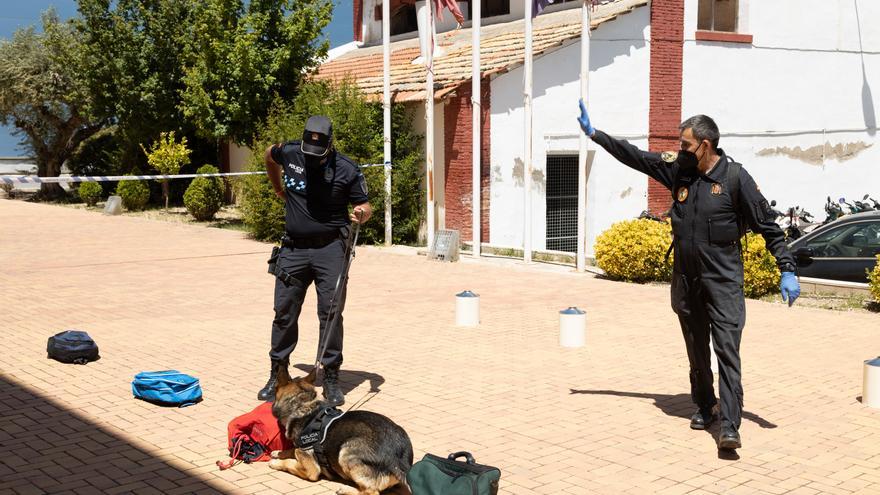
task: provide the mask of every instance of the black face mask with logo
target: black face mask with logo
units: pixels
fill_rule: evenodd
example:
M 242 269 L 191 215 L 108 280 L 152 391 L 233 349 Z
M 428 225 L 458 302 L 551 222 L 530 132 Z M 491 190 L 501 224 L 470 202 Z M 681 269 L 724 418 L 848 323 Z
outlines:
M 688 173 L 696 172 L 699 161 L 696 153 L 702 146 L 702 142 L 694 152 L 686 150 L 679 150 L 676 161 L 679 165 L 681 171 Z

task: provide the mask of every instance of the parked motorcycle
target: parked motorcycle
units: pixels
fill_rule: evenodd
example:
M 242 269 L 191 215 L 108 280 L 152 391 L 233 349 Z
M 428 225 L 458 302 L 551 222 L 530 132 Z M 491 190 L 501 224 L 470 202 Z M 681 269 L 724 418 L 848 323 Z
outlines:
M 826 217 L 822 224 L 823 225 L 831 222 L 839 218 L 844 215 L 843 209 L 838 203 L 832 202 L 830 196 L 827 196 L 826 204 L 824 208 L 826 213 Z
M 857 212 L 872 211 L 873 209 L 870 204 L 864 201 L 857 200 L 853 201 L 853 202 Z M 866 200 L 868 196 L 866 194 L 863 200 Z
M 867 210 L 862 209 L 861 206 L 851 203 L 846 201 L 844 197 L 839 198 L 839 203 L 846 206 L 849 210 L 848 214 L 853 214 L 871 210 L 870 208 Z M 855 202 L 858 203 L 860 202 Z
M 784 230 L 787 239 L 792 240 L 796 239 L 818 227 L 819 223 L 813 222 L 813 216 L 804 209 L 798 206 L 795 206 L 788 209 L 786 216 L 787 218 Z
M 854 201 L 854 206 L 860 211 L 858 212 L 872 211 L 880 209 L 880 205 L 877 201 L 872 198 L 870 198 L 869 194 L 865 194 L 860 202 L 859 200 Z M 867 201 L 870 199 L 874 203 L 873 205 Z

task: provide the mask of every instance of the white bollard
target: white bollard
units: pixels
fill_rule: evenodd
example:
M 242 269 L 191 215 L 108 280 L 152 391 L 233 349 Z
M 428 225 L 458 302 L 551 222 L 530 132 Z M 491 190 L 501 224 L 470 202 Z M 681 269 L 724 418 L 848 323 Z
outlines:
M 106 202 L 104 207 L 103 214 L 110 215 L 117 215 L 121 214 L 122 210 L 122 201 L 120 196 L 109 196 Z
M 469 290 L 466 290 L 456 295 L 456 326 L 477 326 L 480 320 L 479 315 L 479 295 Z
M 862 396 L 862 403 L 867 406 L 874 408 L 880 408 L 880 355 L 876 358 L 871 360 L 864 361 L 863 391 Z
M 581 347 L 585 345 L 586 323 L 586 312 L 575 307 L 570 307 L 560 311 L 560 325 L 559 344 L 563 347 Z

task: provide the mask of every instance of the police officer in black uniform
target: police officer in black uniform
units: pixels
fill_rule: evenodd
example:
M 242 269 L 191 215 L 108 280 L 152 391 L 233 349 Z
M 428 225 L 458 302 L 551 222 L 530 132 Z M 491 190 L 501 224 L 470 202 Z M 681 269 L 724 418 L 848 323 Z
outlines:
M 338 383 L 338 372 L 342 363 L 343 325 L 342 314 L 338 316 L 336 328 L 327 328 L 327 318 L 337 281 L 345 263 L 345 240 L 350 233 L 350 222 L 366 222 L 372 214 L 364 176 L 353 161 L 334 149 L 331 122 L 326 116 L 312 116 L 307 120 L 302 140 L 273 145 L 266 150 L 265 159 L 268 175 L 276 194 L 285 200 L 285 234 L 277 261 L 274 301 L 275 315 L 272 326 L 270 358 L 272 365 L 268 382 L 258 393 L 258 400 L 273 400 L 278 369 L 286 366 L 298 340 L 298 319 L 308 286 L 314 281 L 317 290 L 320 342 L 324 340 L 325 332 L 329 332 L 327 348 L 320 360 L 324 369 L 323 392 L 325 399 L 337 405 L 344 404 L 344 397 Z M 340 281 L 339 312 L 343 309 L 347 279 Z M 350 204 L 354 206 L 351 215 L 348 210 Z
M 579 122 L 584 133 L 622 163 L 653 178 L 672 191 L 674 202 L 671 211 L 674 257 L 671 291 L 673 309 L 678 315 L 689 358 L 692 401 L 699 407 L 691 419 L 691 428 L 703 430 L 717 419 L 713 410 L 716 402 L 710 365 L 709 334 L 718 360 L 721 427 L 718 443 L 720 449 L 741 448 L 740 426 L 743 396 L 739 348 L 745 320 L 742 250 L 740 239 L 745 226 L 762 235 L 782 274 L 780 287 L 783 299 L 791 305 L 800 293 L 793 258 L 784 241 L 784 234 L 768 211 L 770 207 L 749 174 L 717 147 L 720 135 L 715 122 L 707 116 L 698 115 L 683 122 L 680 127 L 680 151 L 656 153 L 642 151 L 625 141 L 615 139 L 593 128 L 582 100 Z

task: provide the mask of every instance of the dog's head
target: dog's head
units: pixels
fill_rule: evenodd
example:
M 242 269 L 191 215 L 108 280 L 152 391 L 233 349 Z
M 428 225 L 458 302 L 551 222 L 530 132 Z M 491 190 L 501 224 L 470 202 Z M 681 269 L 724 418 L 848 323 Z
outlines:
M 311 411 L 313 402 L 317 399 L 317 393 L 315 389 L 316 368 L 304 377 L 291 378 L 287 367 L 281 367 L 278 372 L 275 394 L 275 400 L 272 408 L 274 416 L 281 420 L 286 420 L 304 417 Z

